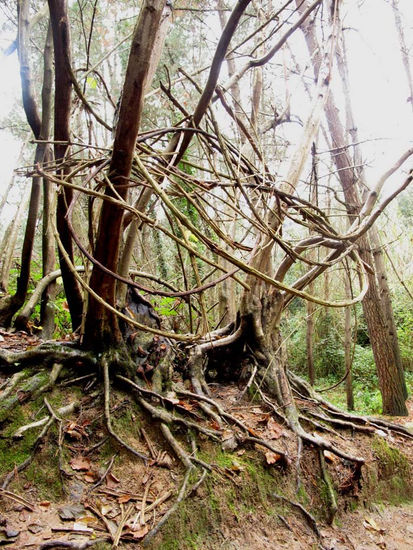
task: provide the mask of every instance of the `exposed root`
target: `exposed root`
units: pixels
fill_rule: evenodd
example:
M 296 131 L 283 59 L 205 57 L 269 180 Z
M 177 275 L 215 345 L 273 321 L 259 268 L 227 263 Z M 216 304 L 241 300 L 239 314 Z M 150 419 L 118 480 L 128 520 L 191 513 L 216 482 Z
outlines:
M 327 521 L 331 526 L 332 524 L 338 508 L 335 494 L 331 479 L 329 474 L 327 468 L 323 452 L 319 448 L 319 458 L 321 471 L 326 490 L 325 497 L 326 502 L 328 506 L 328 512 Z
M 351 428 L 360 431 L 364 431 L 374 433 L 374 429 L 385 429 L 404 436 L 413 440 L 413 435 L 408 429 L 401 425 L 390 422 L 380 418 L 356 415 L 349 412 L 345 412 L 339 409 L 321 396 L 304 380 L 288 370 L 288 377 L 294 390 L 301 398 L 306 399 L 321 407 L 321 408 L 334 418 L 324 418 L 322 419 L 334 424 L 339 425 L 339 418 L 344 423 L 340 426 Z
M 93 540 L 89 540 L 81 543 L 71 542 L 73 541 L 61 540 L 49 541 L 40 545 L 39 548 L 41 550 L 51 549 L 53 548 L 58 549 L 63 548 L 67 548 L 75 550 L 84 550 L 95 545 L 106 541 L 108 538 L 98 538 Z
M 151 540 L 159 531 L 169 518 L 177 509 L 182 501 L 195 491 L 201 484 L 204 480 L 207 472 L 204 469 L 201 475 L 197 482 L 195 483 L 187 490 L 188 481 L 193 468 L 191 464 L 191 467 L 187 469 L 182 483 L 176 500 L 174 504 L 165 514 L 162 518 L 157 524 L 146 536 L 143 543 L 144 547 L 148 546 L 148 545 Z
M 291 500 L 283 496 L 273 492 L 273 497 L 274 497 L 287 503 L 293 507 L 297 508 L 301 512 L 311 528 L 314 532 L 318 539 L 321 539 L 321 535 L 316 521 L 312 514 L 305 509 L 300 503 Z
M 18 439 L 22 438 L 25 432 L 31 429 L 45 425 L 49 420 L 51 416 L 46 416 L 38 421 L 27 424 L 17 429 L 12 436 L 13 439 Z M 77 411 L 81 405 L 75 401 L 71 403 L 62 407 L 57 410 L 57 414 L 61 417 L 65 416 Z
M 78 365 L 86 365 L 90 367 L 96 366 L 96 358 L 90 353 L 75 348 L 63 347 L 62 345 L 54 343 L 44 343 L 33 349 L 27 350 L 23 352 L 13 352 L 6 350 L 0 350 L 0 367 L 9 372 L 16 372 L 21 370 L 24 365 L 29 364 L 39 364 L 46 366 L 52 363 L 61 363 L 65 365 L 69 363 L 77 363 Z
M 166 424 L 174 423 L 181 424 L 190 429 L 194 429 L 217 441 L 220 441 L 220 432 L 212 429 L 206 428 L 200 424 L 195 422 L 189 421 L 181 417 L 171 415 L 166 409 L 153 406 L 145 399 L 139 396 L 137 399 L 140 404 L 155 418 Z M 142 388 L 132 381 L 125 377 L 118 375 L 117 378 L 127 383 L 135 389 L 138 393 L 142 392 Z M 170 399 L 169 402 L 173 402 Z
M 192 462 L 188 455 L 183 449 L 176 439 L 172 434 L 168 427 L 165 423 L 161 423 L 161 430 L 165 438 L 173 450 L 175 454 L 189 472 L 193 467 Z
M 107 429 L 112 438 L 116 440 L 119 444 L 125 448 L 134 455 L 140 458 L 145 461 L 149 460 L 148 456 L 144 455 L 129 445 L 121 438 L 117 435 L 113 429 L 111 420 L 110 407 L 110 391 L 109 368 L 109 364 L 105 357 L 102 361 L 103 374 L 104 378 L 104 409 L 106 424 Z
M 2 389 L 1 397 L 3 401 L 4 400 L 8 398 L 15 388 L 16 388 L 20 381 L 29 376 L 27 372 L 23 371 L 22 371 L 14 373 L 11 377 L 5 384 Z

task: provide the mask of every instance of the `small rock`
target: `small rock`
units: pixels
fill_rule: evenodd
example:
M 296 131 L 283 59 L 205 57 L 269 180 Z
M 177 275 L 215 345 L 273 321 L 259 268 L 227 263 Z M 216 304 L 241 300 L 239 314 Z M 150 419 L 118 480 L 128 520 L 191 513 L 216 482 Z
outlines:
M 64 506 L 58 509 L 58 511 L 59 517 L 63 520 L 68 520 L 70 521 L 75 520 L 79 517 L 84 514 L 85 510 L 83 506 L 80 504 L 76 504 L 72 505 Z
M 44 528 L 45 527 L 38 524 L 29 524 L 27 528 L 31 533 L 36 534 L 43 530 Z
M 4 342 L 5 340 L 3 336 L 1 334 L 0 336 L 0 342 Z
M 413 433 L 413 422 L 408 422 L 403 426 L 412 433 Z
M 5 532 L 7 538 L 16 538 L 20 533 L 21 532 L 13 529 L 7 529 Z

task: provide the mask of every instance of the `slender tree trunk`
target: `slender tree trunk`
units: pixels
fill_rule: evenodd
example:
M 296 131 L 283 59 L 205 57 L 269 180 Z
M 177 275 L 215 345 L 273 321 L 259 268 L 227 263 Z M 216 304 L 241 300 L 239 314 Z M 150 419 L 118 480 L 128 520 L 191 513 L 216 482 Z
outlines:
M 307 322 L 306 320 L 306 340 L 307 362 L 307 366 L 310 385 L 314 387 L 315 381 L 315 372 L 313 347 L 314 339 L 314 303 L 310 301 L 307 301 L 306 304 Z M 308 292 L 312 294 L 314 289 L 313 283 L 311 283 L 308 288 Z
M 397 30 L 402 58 L 402 60 L 405 70 L 409 93 L 410 94 L 407 100 L 410 104 L 410 105 L 413 110 L 413 79 L 411 65 L 411 57 L 409 54 L 409 49 L 407 46 L 402 22 L 402 18 L 400 12 L 398 4 L 398 0 L 392 0 L 392 7 L 395 20 L 396 30 Z
M 387 329 L 381 304 L 379 292 L 374 273 L 368 273 L 369 289 L 362 303 L 367 324 L 378 374 L 380 389 L 382 394 L 384 414 L 401 415 L 407 415 L 407 409 L 405 404 L 404 377 L 397 367 L 394 356 L 392 343 Z M 361 202 L 357 186 L 357 177 L 353 172 L 351 160 L 348 155 L 344 130 L 331 92 L 325 104 L 325 113 L 333 147 L 338 149 L 333 156 L 346 201 L 347 212 L 351 222 L 355 219 L 361 207 Z M 307 21 L 302 24 L 302 28 L 314 69 L 314 73 L 318 77 L 321 63 L 318 44 L 313 27 Z M 374 265 L 368 238 L 365 234 L 359 241 L 360 257 L 368 265 Z M 305 4 L 296 0 L 299 12 L 305 10 Z
M 54 149 L 56 163 L 63 162 L 68 151 L 70 138 L 70 124 L 72 84 L 68 66 L 71 46 L 69 23 L 66 0 L 48 0 L 53 36 L 55 71 L 55 96 L 54 119 L 54 138 L 56 142 Z M 72 327 L 74 331 L 80 327 L 82 319 L 83 300 L 78 281 L 75 276 L 60 249 L 59 251 L 59 259 L 63 282 L 72 322 Z M 73 242 L 66 215 L 73 196 L 72 190 L 68 188 L 63 188 L 58 195 L 57 206 L 57 229 L 62 245 L 72 262 L 74 258 Z M 58 175 L 63 178 L 67 173 L 67 168 L 58 169 Z
M 127 190 L 123 184 L 129 178 L 140 124 L 147 81 L 151 69 L 150 64 L 160 25 L 162 13 L 165 6 L 165 0 L 146 0 L 142 6 L 133 37 L 123 90 L 109 174 L 111 182 L 122 198 L 127 198 Z M 119 207 L 104 200 L 101 211 L 94 255 L 97 261 L 113 272 L 117 271 L 124 213 Z M 117 316 L 90 294 L 85 324 L 84 345 L 90 348 L 108 348 L 122 344 L 122 338 L 119 328 Z M 101 298 L 111 306 L 115 306 L 116 281 L 113 277 L 94 265 L 89 285 Z
M 345 310 L 345 318 L 344 341 L 345 367 L 345 372 L 347 373 L 346 380 L 346 395 L 347 409 L 350 411 L 354 410 L 353 380 L 352 373 L 352 362 L 353 358 L 352 349 L 352 339 L 351 316 L 351 310 L 348 306 Z M 347 272 L 344 276 L 345 278 L 346 296 L 349 300 L 352 298 L 350 285 Z

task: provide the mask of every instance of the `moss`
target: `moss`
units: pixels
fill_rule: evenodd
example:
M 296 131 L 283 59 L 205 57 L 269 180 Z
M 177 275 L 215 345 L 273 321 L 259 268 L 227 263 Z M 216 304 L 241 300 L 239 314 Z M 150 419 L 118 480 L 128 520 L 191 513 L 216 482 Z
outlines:
M 381 501 L 393 504 L 398 504 L 409 501 L 413 498 L 413 485 L 411 482 L 411 471 L 409 462 L 405 455 L 397 449 L 390 446 L 385 439 L 376 436 L 371 444 L 376 461 L 365 470 L 364 475 L 363 492 L 368 501 Z
M 309 504 L 310 500 L 305 488 L 303 484 L 301 482 L 300 484 L 297 491 L 297 499 L 303 506 L 307 506 Z
M 2 436 L 0 439 L 0 454 L 1 458 L 0 465 L 0 475 L 4 475 L 10 471 L 16 466 L 20 464 L 26 460 L 30 454 L 34 442 L 37 436 L 37 434 L 33 429 L 26 433 L 23 439 L 11 442 L 10 438 L 15 431 L 27 421 L 27 417 L 24 415 L 21 407 L 17 407 L 14 411 L 9 424 L 3 432 Z
M 122 410 L 112 416 L 112 423 L 115 430 L 120 436 L 130 436 L 140 438 L 139 433 L 141 423 L 139 419 L 140 417 L 140 412 L 135 404 L 130 404 L 125 410 L 122 406 Z

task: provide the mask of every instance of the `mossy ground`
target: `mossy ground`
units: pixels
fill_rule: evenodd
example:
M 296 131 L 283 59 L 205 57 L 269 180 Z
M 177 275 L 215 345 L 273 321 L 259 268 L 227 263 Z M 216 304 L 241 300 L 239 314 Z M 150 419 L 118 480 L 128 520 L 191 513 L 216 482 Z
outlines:
M 284 519 L 290 526 L 295 537 L 299 531 L 308 542 L 307 548 L 316 543 L 314 535 L 300 512 L 274 497 L 275 493 L 302 504 L 322 523 L 326 518 L 328 505 L 326 491 L 320 476 L 319 459 L 316 449 L 304 445 L 301 460 L 300 484 L 295 465 L 296 439 L 287 432 L 275 445 L 284 445 L 290 454 L 290 464 L 286 469 L 279 464 L 267 464 L 263 448 L 239 447 L 232 452 L 224 451 L 219 444 L 198 437 L 198 457 L 213 466 L 213 470 L 195 493 L 184 500 L 149 546 L 153 550 L 230 550 L 237 546 L 236 540 L 242 541 L 238 547 L 254 550 L 271 546 L 273 540 L 284 540 L 288 548 Z M 401 448 L 401 440 L 397 445 L 389 444 L 382 437 L 358 436 L 346 439 L 358 450 L 370 456 L 364 474 L 361 491 L 344 495 L 340 488 L 339 468 L 345 474 L 348 467 L 340 461 L 328 467 L 341 507 L 336 524 L 340 527 L 345 512 L 375 502 L 403 503 L 413 499 L 409 461 Z M 32 464 L 12 482 L 10 489 L 18 494 L 26 495 L 33 501 L 48 501 L 56 508 L 66 501 L 58 463 L 58 431 L 56 423 L 50 429 L 37 451 Z M 63 452 L 64 466 L 70 473 L 70 459 L 94 445 L 106 436 L 102 411 L 102 393 L 84 393 L 81 387 L 62 388 L 58 386 L 46 396 L 54 410 L 74 400 L 82 401 L 81 411 L 64 420 L 64 425 L 70 422 L 78 423 L 85 432 L 81 440 L 72 440 L 66 436 Z M 45 416 L 43 396 L 32 401 L 28 400 L 14 407 L 9 419 L 3 423 L 0 441 L 0 476 L 5 475 L 29 456 L 40 429 L 27 431 L 23 439 L 10 443 L 10 436 L 21 426 Z M 145 429 L 157 451 L 165 449 L 172 453 L 160 434 L 159 426 L 135 403 L 130 395 L 113 389 L 111 399 L 113 428 L 120 437 L 139 450 L 147 452 L 141 437 L 141 428 Z M 116 457 L 113 473 L 124 482 L 125 491 L 142 492 L 142 479 L 148 470 L 145 465 L 109 439 L 89 456 L 95 468 L 103 472 L 111 458 Z M 154 467 L 156 495 L 172 487 L 176 492 L 183 475 L 182 465 L 174 458 L 171 470 Z M 178 430 L 176 436 L 184 447 L 189 445 L 185 432 Z M 111 547 L 108 543 L 100 543 L 94 548 L 105 550 Z M 133 543 L 125 543 L 125 548 L 139 548 Z M 174 502 L 172 497 L 166 504 L 162 513 Z M 252 538 L 243 539 L 245 528 Z M 260 404 L 255 401 L 249 406 L 256 409 Z M 260 422 L 262 414 L 254 413 Z M 22 388 L 28 380 L 22 380 Z M 78 478 L 77 472 L 71 474 Z
M 363 486 L 363 494 L 368 503 L 373 502 L 383 502 L 395 505 L 413 501 L 413 487 L 412 468 L 408 459 L 401 450 L 389 444 L 384 438 L 378 436 L 373 439 L 372 448 L 374 460 L 366 466 L 366 471 L 364 476 L 365 482 Z

